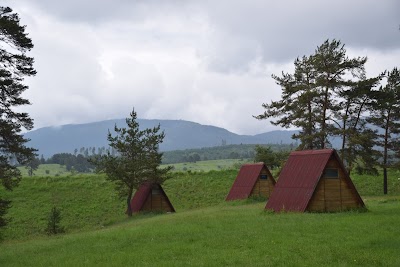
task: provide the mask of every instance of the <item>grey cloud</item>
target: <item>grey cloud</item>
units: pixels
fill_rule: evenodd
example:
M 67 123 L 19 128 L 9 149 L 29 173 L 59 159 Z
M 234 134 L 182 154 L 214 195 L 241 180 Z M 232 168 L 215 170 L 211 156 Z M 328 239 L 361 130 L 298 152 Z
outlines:
M 240 40 L 251 40 L 259 44 L 254 46 L 259 48 L 264 62 L 282 62 L 293 61 L 296 57 L 309 54 L 326 39 L 339 39 L 349 47 L 360 49 L 369 48 L 379 50 L 392 50 L 399 47 L 399 34 L 398 27 L 400 23 L 400 1 L 378 1 L 368 0 L 348 1 L 344 0 L 336 1 L 285 1 L 210 1 L 207 13 L 212 25 L 216 28 L 216 34 L 220 32 L 227 35 L 233 35 L 230 39 L 239 40 L 235 45 L 240 45 Z M 243 52 L 233 56 L 228 60 L 243 64 Z M 224 50 L 215 45 L 215 54 L 224 56 Z M 219 65 L 210 61 L 210 67 L 218 71 Z M 247 49 L 245 42 L 241 48 L 237 48 L 238 52 Z M 254 60 L 254 55 L 248 54 L 252 56 L 247 58 L 247 63 Z M 232 45 L 227 42 L 227 46 Z
M 256 121 L 250 116 L 262 113 L 261 104 L 280 97 L 280 89 L 269 76 L 273 73 L 278 74 L 283 70 L 288 71 L 296 57 L 311 54 L 318 45 L 328 38 L 340 39 L 354 54 L 365 51 L 371 60 L 371 69 L 377 72 L 398 63 L 399 55 L 400 1 L 346 0 L 329 1 L 261 0 L 237 1 L 228 0 L 180 1 L 144 0 L 140 1 L 120 0 L 115 1 L 97 0 L 78 1 L 28 0 L 13 1 L 5 0 L 8 4 L 21 10 L 21 16 L 35 44 L 32 54 L 35 58 L 38 75 L 30 80 L 30 89 L 26 92 L 33 104 L 30 112 L 39 126 L 85 122 L 105 119 L 126 117 L 134 106 L 142 118 L 185 119 L 225 127 L 240 133 L 257 133 L 271 129 L 268 121 Z
M 150 18 L 155 14 L 164 14 L 180 12 L 181 15 L 191 11 L 192 7 L 186 4 L 185 1 L 139 0 L 73 0 L 65 1 L 43 0 L 20 0 L 25 5 L 38 7 L 46 13 L 65 21 L 91 24 L 96 25 L 106 23 L 110 21 L 126 20 L 133 21 L 141 21 Z
M 299 1 L 290 0 L 270 1 L 255 0 L 245 1 L 220 0 L 216 1 L 162 1 L 158 0 L 140 1 L 119 0 L 113 1 L 104 0 L 66 1 L 38 0 L 28 0 L 27 4 L 38 6 L 47 12 L 64 20 L 95 24 L 113 23 L 113 21 L 125 21 L 136 22 L 150 20 L 159 15 L 167 14 L 184 20 L 197 14 L 204 16 L 208 21 L 214 32 L 209 36 L 209 43 L 204 47 L 198 47 L 199 55 L 204 56 L 210 67 L 216 71 L 223 71 L 246 70 L 246 65 L 257 57 L 261 57 L 266 62 L 282 62 L 293 61 L 296 57 L 311 53 L 325 40 L 329 38 L 339 39 L 349 47 L 360 48 L 371 48 L 379 50 L 391 50 L 399 47 L 400 2 L 395 0 L 386 0 L 377 2 L 376 0 L 353 0 L 321 1 L 317 0 Z M 159 32 L 153 34 L 158 38 L 170 38 Z M 200 30 L 199 35 L 203 34 Z

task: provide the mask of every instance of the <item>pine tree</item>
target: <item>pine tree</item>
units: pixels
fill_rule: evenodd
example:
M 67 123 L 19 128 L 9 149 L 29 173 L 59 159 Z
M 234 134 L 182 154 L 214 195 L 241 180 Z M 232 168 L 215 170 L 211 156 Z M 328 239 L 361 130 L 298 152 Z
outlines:
M 109 146 L 116 152 L 116 156 L 109 152 L 105 155 L 98 155 L 90 160 L 96 167 L 96 171 L 103 172 L 107 175 L 107 179 L 111 181 L 116 185 L 116 189 L 121 197 L 126 199 L 127 209 L 128 216 L 132 216 L 132 213 L 130 204 L 134 190 L 138 188 L 143 182 L 156 182 L 161 183 L 168 178 L 167 174 L 171 167 L 161 169 L 160 166 L 163 154 L 159 152 L 159 145 L 163 140 L 165 135 L 164 132 L 159 133 L 160 125 L 156 127 L 140 130 L 136 112 L 133 110 L 130 115 L 126 120 L 127 128 L 120 128 L 115 126 L 114 130 L 117 135 L 113 136 L 109 131 L 108 136 Z
M 278 101 L 272 101 L 271 104 L 263 104 L 264 113 L 255 117 L 260 120 L 276 117 L 279 118 L 275 121 L 271 121 L 272 124 L 288 128 L 293 126 L 301 129 L 299 133 L 292 138 L 301 140 L 301 149 L 312 149 L 317 148 L 321 144 L 315 137 L 318 124 L 318 118 L 319 110 L 317 105 L 318 101 L 318 93 L 315 89 L 315 72 L 313 67 L 311 58 L 305 56 L 301 59 L 297 58 L 294 63 L 295 67 L 295 74 L 282 73 L 282 77 L 275 75 L 271 76 L 282 89 L 282 99 Z
M 22 83 L 25 77 L 30 76 L 34 76 L 36 72 L 33 67 L 33 58 L 27 56 L 26 53 L 33 48 L 32 42 L 25 31 L 25 26 L 21 26 L 19 16 L 8 7 L 0 7 L 0 87 L 1 91 L 0 96 L 0 183 L 8 190 L 12 190 L 13 187 L 17 186 L 21 178 L 21 174 L 13 162 L 23 165 L 31 160 L 34 156 L 35 150 L 26 146 L 27 140 L 21 134 L 22 127 L 28 130 L 33 129 L 33 121 L 28 114 L 20 111 L 20 107 L 17 112 L 14 108 L 31 104 L 28 100 L 23 98 L 22 93 L 29 88 Z M 3 217 L 9 206 L 10 202 L 0 198 L 0 226 L 4 226 L 7 222 Z
M 348 58 L 343 44 L 338 40 L 326 41 L 318 47 L 312 55 L 296 59 L 294 63 L 295 70 L 293 74 L 283 72 L 281 77 L 272 75 L 277 84 L 281 86 L 282 92 L 281 100 L 273 101 L 269 104 L 263 104 L 264 113 L 254 117 L 260 119 L 278 118 L 271 124 L 287 127 L 295 127 L 300 129 L 298 134 L 293 135 L 294 139 L 300 140 L 299 149 L 322 149 L 329 145 L 329 137 L 339 136 L 343 139 L 342 154 L 342 159 L 347 161 L 351 166 L 358 156 L 367 154 L 360 152 L 373 148 L 368 146 L 371 142 L 358 143 L 366 140 L 366 136 L 373 137 L 373 133 L 365 129 L 362 117 L 367 103 L 371 101 L 371 90 L 377 83 L 380 77 L 367 79 L 365 73 L 366 57 Z M 366 155 L 364 161 L 371 161 Z
M 339 107 L 333 114 L 333 120 L 336 126 L 332 133 L 342 138 L 342 143 L 340 151 L 341 158 L 347 165 L 347 170 L 350 173 L 356 163 L 357 172 L 377 173 L 376 165 L 378 156 L 374 148 L 376 137 L 376 132 L 367 127 L 367 123 L 364 115 L 374 100 L 374 93 L 373 89 L 377 86 L 382 76 L 380 76 L 368 79 L 364 79 L 355 83 L 341 90 L 338 95 L 339 99 L 338 103 Z M 361 166 L 359 163 L 363 163 Z
M 46 233 L 49 235 L 53 235 L 66 232 L 65 231 L 65 229 L 60 224 L 62 218 L 61 216 L 61 212 L 58 208 L 54 207 L 53 207 L 48 217 L 48 222 L 46 230 Z
M 395 152 L 400 150 L 399 145 L 400 143 L 396 134 L 400 134 L 400 72 L 396 67 L 392 71 L 387 73 L 387 84 L 379 89 L 376 93 L 376 98 L 371 107 L 373 107 L 369 121 L 383 130 L 383 134 L 380 134 L 377 144 L 383 149 L 382 154 L 383 160 L 382 164 L 383 170 L 383 191 L 386 195 L 388 191 L 387 168 L 391 166 L 389 151 Z
M 335 113 L 342 108 L 338 102 L 344 90 L 352 87 L 356 87 L 357 84 L 365 79 L 365 68 L 364 66 L 367 60 L 367 57 L 348 58 L 344 46 L 340 41 L 334 40 L 330 41 L 326 40 L 323 44 L 316 49 L 315 53 L 312 57 L 312 62 L 315 69 L 315 87 L 317 88 L 320 98 L 320 109 L 321 113 L 319 124 L 319 129 L 318 133 L 321 148 L 325 148 L 325 146 L 328 142 L 327 137 L 334 135 L 335 129 Z

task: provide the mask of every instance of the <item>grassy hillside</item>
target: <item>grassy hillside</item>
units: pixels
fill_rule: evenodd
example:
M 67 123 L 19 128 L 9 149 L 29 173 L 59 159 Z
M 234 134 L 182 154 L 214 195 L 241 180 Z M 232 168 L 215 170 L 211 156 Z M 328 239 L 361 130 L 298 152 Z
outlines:
M 266 203 L 251 200 L 226 203 L 224 200 L 237 174 L 237 169 L 205 172 L 178 172 L 173 174 L 173 178 L 165 183 L 164 188 L 176 210 L 176 214 L 160 215 L 148 214 L 126 219 L 124 203 L 117 198 L 112 185 L 101 175 L 82 175 L 49 177 L 25 177 L 13 192 L 1 191 L 1 195 L 13 201 L 13 207 L 8 211 L 12 220 L 8 228 L 1 232 L 4 239 L 1 244 L 0 266 L 47 266 L 133 265 L 248 265 L 266 264 L 273 265 L 395 265 L 399 263 L 397 250 L 400 243 L 400 231 L 397 226 L 400 219 L 400 172 L 389 171 L 389 196 L 382 197 L 382 177 L 352 175 L 355 184 L 370 211 L 363 213 L 351 212 L 327 214 L 274 214 L 262 211 Z M 45 233 L 47 218 L 52 206 L 58 206 L 62 212 L 62 224 L 68 233 L 57 237 L 47 237 Z
M 125 206 L 123 201 L 119 200 L 112 185 L 101 175 L 70 175 L 65 174 L 55 177 L 50 176 L 40 177 L 26 177 L 21 181 L 20 185 L 11 192 L 6 192 L 0 187 L 1 195 L 13 201 L 13 206 L 9 211 L 8 216 L 12 218 L 10 225 L 2 234 L 6 240 L 17 240 L 34 238 L 45 235 L 48 214 L 53 206 L 61 208 L 63 218 L 62 222 L 69 233 L 103 228 L 118 222 L 125 220 Z M 199 172 L 181 172 L 173 173 L 173 178 L 165 182 L 164 188 L 176 210 L 180 212 L 190 209 L 209 207 L 222 204 L 237 174 L 237 170 L 225 170 L 221 171 Z M 352 175 L 353 180 L 359 192 L 364 199 L 368 199 L 372 196 L 382 196 L 382 177 Z M 389 174 L 389 194 L 393 196 L 400 196 L 400 173 L 392 170 Z
M 192 172 L 201 171 L 205 172 L 213 170 L 239 169 L 241 165 L 245 163 L 252 162 L 250 159 L 221 159 L 217 160 L 210 160 L 204 161 L 190 162 L 170 164 L 165 164 L 161 166 L 173 166 L 173 172 L 182 172 L 190 171 Z M 38 169 L 34 171 L 33 177 L 39 177 L 44 176 L 48 177 L 61 176 L 70 176 L 76 174 L 81 175 L 75 171 L 75 173 L 66 170 L 66 166 L 64 166 L 57 164 L 40 164 Z M 23 176 L 28 177 L 28 169 L 24 167 L 19 167 L 20 170 Z
M 249 159 L 223 159 L 219 160 L 210 160 L 204 161 L 190 162 L 170 164 L 166 164 L 164 165 L 172 166 L 174 167 L 173 171 L 179 171 L 177 172 L 188 171 L 192 171 L 190 172 L 197 171 L 201 171 L 205 172 L 213 170 L 239 169 L 241 165 L 246 163 L 253 162 Z
M 62 176 L 71 175 L 71 172 L 66 171 L 66 167 L 58 164 L 42 164 L 38 166 L 38 169 L 33 171 L 33 176 L 52 176 L 50 177 L 57 176 Z M 28 175 L 28 169 L 25 167 L 18 167 L 21 172 L 23 176 L 27 177 Z
M 68 232 L 72 232 L 93 229 L 99 229 L 104 227 L 124 218 L 124 207 L 123 203 L 119 201 L 114 192 L 113 186 L 102 176 L 86 175 L 78 176 L 38 177 L 27 177 L 21 181 L 20 185 L 11 192 L 1 192 L 1 195 L 6 199 L 12 200 L 12 206 L 7 215 L 13 219 L 7 228 L 3 233 L 3 237 L 8 240 L 25 239 L 44 235 L 47 222 L 48 215 L 54 205 L 62 210 L 62 223 L 66 226 Z
M 13 206 L 9 211 L 7 215 L 13 219 L 9 226 L 3 233 L 5 240 L 27 239 L 38 236 L 45 235 L 48 214 L 54 205 L 62 210 L 63 224 L 69 232 L 83 231 L 91 229 L 99 229 L 125 219 L 125 205 L 123 201 L 118 199 L 112 184 L 107 181 L 103 175 L 81 175 L 67 176 L 54 177 L 26 177 L 21 181 L 20 185 L 11 192 L 7 192 L 0 188 L 1 194 L 5 198 L 13 201 Z M 173 178 L 165 183 L 164 188 L 175 208 L 178 212 L 186 209 L 211 206 L 223 202 L 225 197 L 237 174 L 236 170 L 190 173 L 175 173 Z
M 384 200 L 375 199 L 367 201 L 370 211 L 362 213 L 352 212 L 324 214 L 274 214 L 263 211 L 264 203 L 246 204 L 230 203 L 217 206 L 158 216 L 151 215 L 137 216 L 108 229 L 49 238 L 42 238 L 25 242 L 8 242 L 1 245 L 0 266 L 192 266 L 354 266 L 399 266 L 398 250 L 400 243 L 400 231 L 398 224 L 400 217 L 400 199 Z

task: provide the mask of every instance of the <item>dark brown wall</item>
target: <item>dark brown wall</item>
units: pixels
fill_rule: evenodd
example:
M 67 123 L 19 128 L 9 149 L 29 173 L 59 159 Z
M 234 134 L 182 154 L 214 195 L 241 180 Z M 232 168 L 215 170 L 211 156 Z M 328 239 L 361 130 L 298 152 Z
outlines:
M 145 203 L 142 208 L 142 211 L 160 211 L 171 212 L 173 211 L 166 198 L 161 192 L 158 194 L 152 194 L 152 192 L 150 192 L 147 198 Z

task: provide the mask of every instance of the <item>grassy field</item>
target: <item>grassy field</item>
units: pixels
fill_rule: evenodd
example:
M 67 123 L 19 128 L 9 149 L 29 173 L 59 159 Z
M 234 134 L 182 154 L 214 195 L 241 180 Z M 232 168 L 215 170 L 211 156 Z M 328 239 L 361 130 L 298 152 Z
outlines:
M 10 240 L 27 239 L 45 235 L 45 229 L 47 225 L 48 215 L 54 205 L 62 210 L 63 223 L 69 232 L 82 231 L 102 228 L 124 218 L 124 205 L 115 195 L 113 187 L 103 176 L 87 175 L 78 175 L 76 176 L 42 177 L 27 177 L 21 181 L 20 185 L 11 192 L 1 192 L 1 195 L 6 199 L 12 200 L 12 208 L 8 211 L 8 215 L 12 220 L 7 228 L 2 234 L 5 239 Z
M 213 160 L 192 162 L 180 163 L 164 165 L 161 166 L 173 166 L 173 172 L 183 172 L 188 171 L 192 172 L 203 171 L 205 172 L 213 170 L 239 169 L 242 164 L 252 162 L 248 159 L 222 159 L 218 160 Z M 39 177 L 46 176 L 44 177 L 57 176 L 68 176 L 76 174 L 66 170 L 66 167 L 58 164 L 41 164 L 34 172 L 33 177 Z M 28 176 L 28 169 L 24 167 L 19 167 L 20 170 L 23 176 Z
M 251 162 L 250 160 L 246 159 L 222 159 L 220 160 L 199 161 L 195 162 L 180 163 L 172 164 L 168 164 L 169 166 L 173 166 L 174 168 L 173 170 L 178 172 L 185 171 L 205 171 L 218 170 L 235 169 L 239 169 L 242 164 L 246 163 Z
M 62 166 L 58 164 L 43 164 L 39 165 L 38 169 L 33 171 L 33 175 L 31 176 L 45 176 L 49 177 L 56 176 L 64 176 L 69 175 L 72 173 L 67 171 L 65 166 Z M 23 176 L 28 176 L 28 169 L 24 167 L 18 167 L 21 172 Z
M 367 205 L 368 212 L 352 212 L 325 214 L 272 214 L 263 210 L 265 203 L 254 200 L 238 201 L 227 203 L 224 200 L 237 174 L 237 170 L 229 169 L 221 171 L 197 172 L 175 172 L 172 179 L 165 182 L 164 188 L 178 213 L 164 215 L 148 214 L 126 219 L 124 203 L 117 198 L 112 185 L 101 175 L 70 175 L 66 172 L 59 176 L 25 177 L 13 192 L 1 191 L 1 195 L 14 201 L 8 215 L 13 218 L 8 227 L 0 232 L 4 239 L 0 246 L 0 266 L 89 266 L 93 265 L 108 266 L 128 265 L 147 266 L 160 265 L 164 266 L 189 265 L 205 266 L 228 265 L 250 266 L 265 265 L 294 265 L 298 266 L 321 265 L 376 265 L 395 266 L 400 263 L 397 255 L 400 244 L 400 235 L 398 225 L 400 218 L 400 171 L 389 171 L 389 196 L 382 196 L 382 177 L 352 175 L 353 181 Z M 49 238 L 45 233 L 47 218 L 52 206 L 56 206 L 62 210 L 62 225 L 66 228 L 67 234 Z
M 398 224 L 400 217 L 400 202 L 399 198 L 387 199 L 374 199 L 367 201 L 369 211 L 361 213 L 354 212 L 321 214 L 275 214 L 263 211 L 264 203 L 246 203 L 246 202 L 222 204 L 213 207 L 191 210 L 174 214 L 136 216 L 129 220 L 125 219 L 116 225 L 107 229 L 47 238 L 40 238 L 24 242 L 7 242 L 1 245 L 0 266 L 399 266 L 400 231 Z

